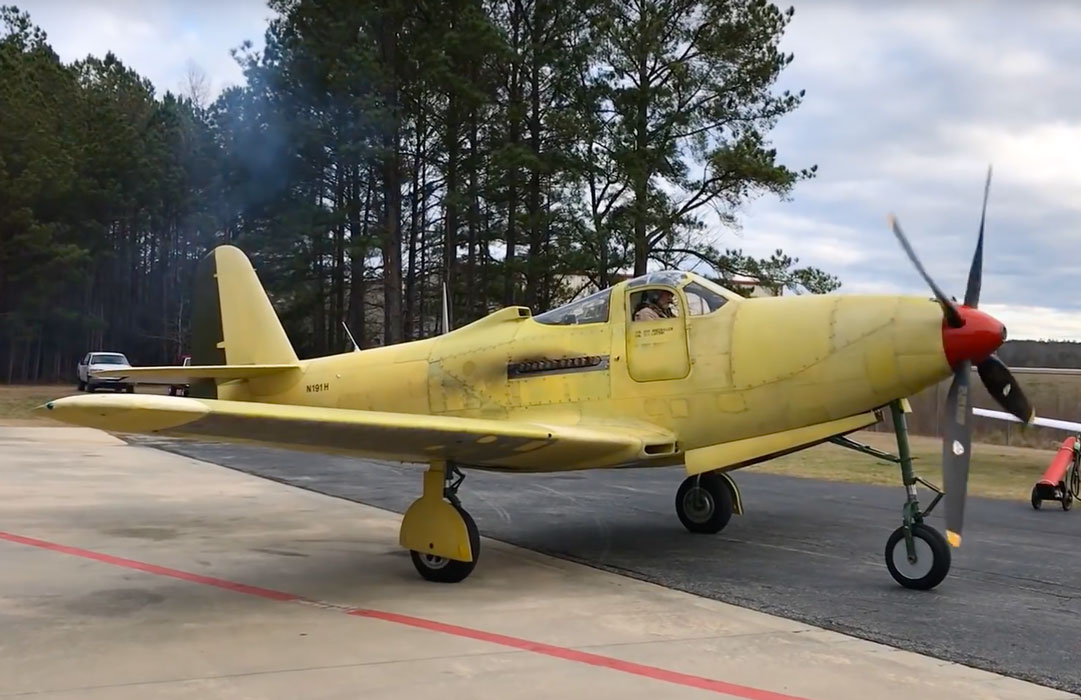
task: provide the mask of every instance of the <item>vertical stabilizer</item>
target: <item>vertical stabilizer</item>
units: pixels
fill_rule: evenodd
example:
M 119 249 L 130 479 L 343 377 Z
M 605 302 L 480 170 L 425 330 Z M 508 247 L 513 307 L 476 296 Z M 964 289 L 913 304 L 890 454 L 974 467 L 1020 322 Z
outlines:
M 298 358 L 247 256 L 235 246 L 225 245 L 215 248 L 201 261 L 196 276 L 192 321 L 192 365 L 214 365 L 279 364 L 296 363 Z

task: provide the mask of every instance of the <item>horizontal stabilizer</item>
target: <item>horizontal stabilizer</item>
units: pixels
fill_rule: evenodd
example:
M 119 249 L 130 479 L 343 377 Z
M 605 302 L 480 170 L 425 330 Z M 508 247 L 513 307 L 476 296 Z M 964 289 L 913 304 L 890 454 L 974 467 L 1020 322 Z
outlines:
M 209 379 L 223 381 L 261 377 L 299 369 L 299 364 L 251 364 L 245 365 L 162 366 L 129 368 L 105 370 L 94 373 L 93 377 L 103 377 L 132 379 L 138 382 L 184 384 L 192 380 Z

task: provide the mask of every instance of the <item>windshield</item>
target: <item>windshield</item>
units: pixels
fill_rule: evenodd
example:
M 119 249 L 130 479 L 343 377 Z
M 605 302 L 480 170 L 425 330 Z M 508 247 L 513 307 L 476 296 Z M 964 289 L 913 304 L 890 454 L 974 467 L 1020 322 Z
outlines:
M 609 313 L 609 301 L 611 294 L 611 287 L 584 298 L 564 305 L 543 313 L 534 317 L 535 321 L 551 325 L 569 325 L 607 322 Z
M 91 364 L 101 364 L 124 365 L 129 364 L 126 357 L 124 355 L 116 354 L 101 354 L 97 355 L 93 355 L 91 359 Z

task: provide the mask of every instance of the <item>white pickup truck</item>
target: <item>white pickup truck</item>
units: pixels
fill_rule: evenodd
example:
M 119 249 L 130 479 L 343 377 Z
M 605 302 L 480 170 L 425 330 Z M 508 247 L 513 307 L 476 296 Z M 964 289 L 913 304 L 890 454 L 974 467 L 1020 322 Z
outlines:
M 96 389 L 108 387 L 116 391 L 125 390 L 129 393 L 133 393 L 136 385 L 127 381 L 123 378 L 108 377 L 104 378 L 95 378 L 94 376 L 98 371 L 132 367 L 124 354 L 115 352 L 90 352 L 85 355 L 79 363 L 77 367 L 78 390 L 92 392 Z

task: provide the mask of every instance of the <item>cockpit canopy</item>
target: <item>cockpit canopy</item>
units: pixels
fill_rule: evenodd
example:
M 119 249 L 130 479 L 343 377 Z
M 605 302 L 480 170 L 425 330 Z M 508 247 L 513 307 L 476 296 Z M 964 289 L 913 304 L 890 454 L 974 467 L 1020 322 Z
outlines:
M 613 291 L 627 289 L 630 293 L 627 309 L 628 321 L 645 305 L 658 307 L 665 304 L 665 291 L 672 297 L 667 311 L 672 315 L 702 316 L 714 313 L 724 305 L 741 299 L 740 295 L 694 273 L 675 270 L 663 270 L 642 275 L 584 297 L 533 317 L 535 321 L 550 325 L 576 325 L 608 322 Z

